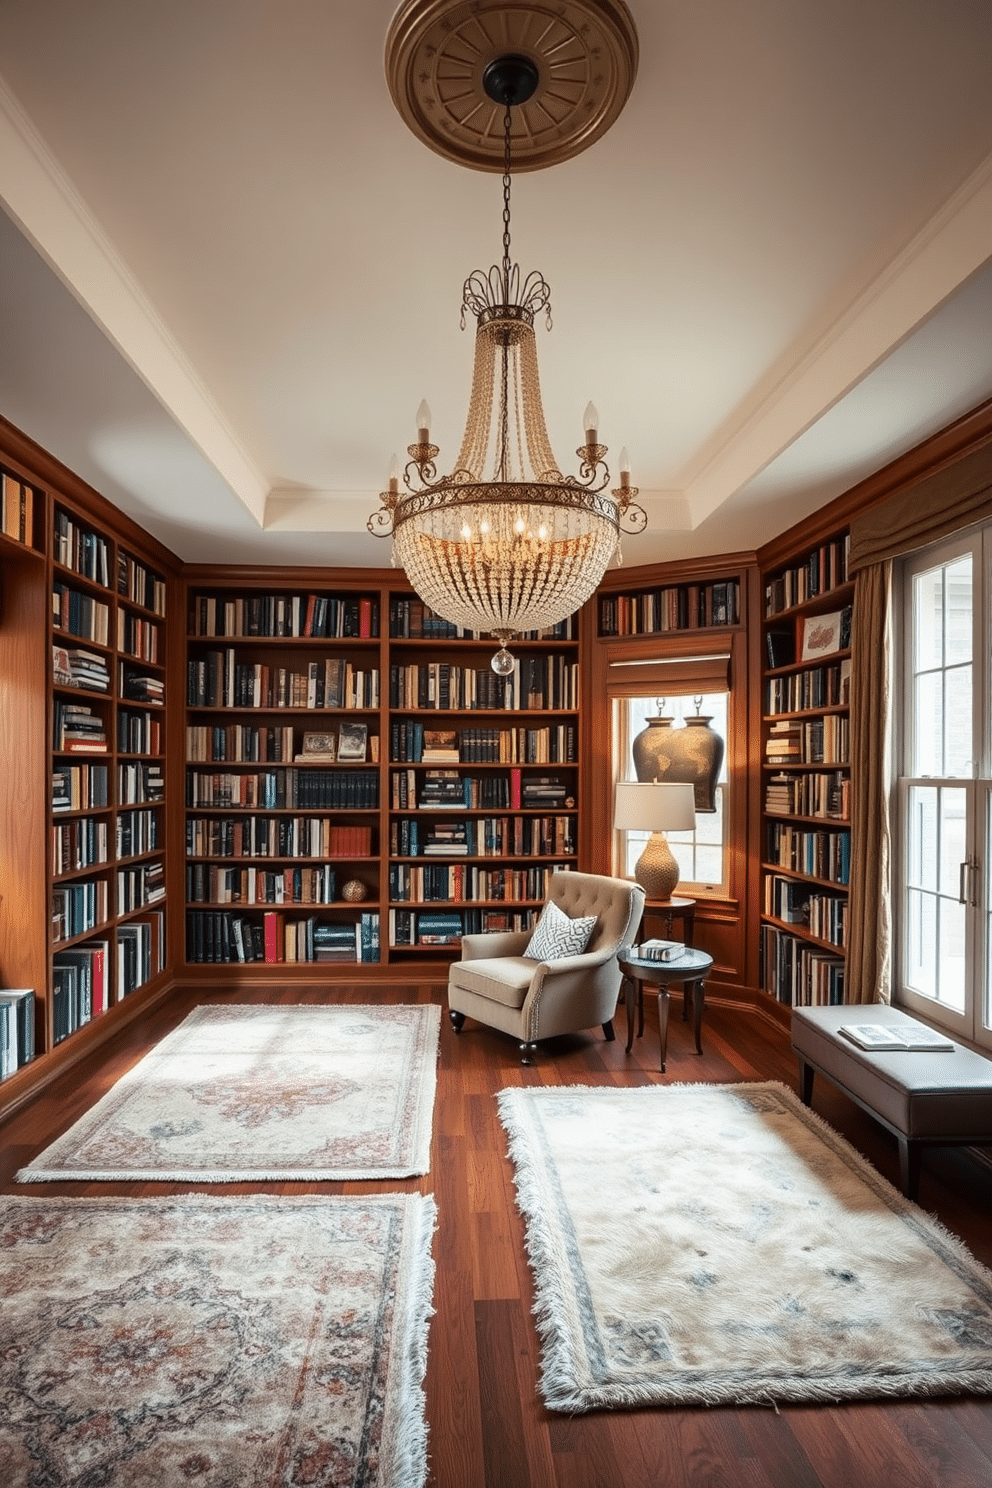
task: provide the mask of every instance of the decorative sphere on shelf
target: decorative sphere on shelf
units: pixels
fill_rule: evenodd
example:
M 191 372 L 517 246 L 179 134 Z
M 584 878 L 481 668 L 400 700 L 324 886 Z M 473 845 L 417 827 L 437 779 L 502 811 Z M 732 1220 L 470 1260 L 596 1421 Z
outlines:
M 368 895 L 367 885 L 361 880 L 348 880 L 342 888 L 342 897 L 346 902 L 355 903 L 364 901 Z

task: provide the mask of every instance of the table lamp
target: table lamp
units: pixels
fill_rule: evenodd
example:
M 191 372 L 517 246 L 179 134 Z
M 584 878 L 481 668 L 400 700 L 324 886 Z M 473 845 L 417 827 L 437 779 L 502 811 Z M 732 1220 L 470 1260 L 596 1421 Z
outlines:
M 649 899 L 671 899 L 679 880 L 679 868 L 663 832 L 692 830 L 695 824 L 694 790 L 692 784 L 617 782 L 615 790 L 614 826 L 618 830 L 649 830 L 651 835 L 634 869 L 634 875 Z

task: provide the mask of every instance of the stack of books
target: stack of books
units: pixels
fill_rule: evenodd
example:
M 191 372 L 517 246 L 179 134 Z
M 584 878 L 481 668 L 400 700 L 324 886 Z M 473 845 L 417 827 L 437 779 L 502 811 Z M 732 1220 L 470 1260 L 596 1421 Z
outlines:
M 647 961 L 669 962 L 677 960 L 685 954 L 686 948 L 684 943 L 660 939 L 651 939 L 631 948 L 630 954 L 635 959 Z
M 57 699 L 53 703 L 53 746 L 55 750 L 66 752 L 106 752 L 108 747 L 104 722 L 100 717 L 93 713 L 89 706 L 64 703 Z
M 521 804 L 523 808 L 544 810 L 564 806 L 567 800 L 568 788 L 565 782 L 557 777 L 542 776 L 525 779 L 522 785 Z
M 109 692 L 110 684 L 109 670 L 106 658 L 96 653 L 79 649 L 68 649 L 63 653 L 68 664 L 69 685 L 97 692 Z
M 421 809 L 464 809 L 466 804 L 464 783 L 456 770 L 429 770 L 420 785 L 418 804 Z
M 767 759 L 772 763 L 801 762 L 803 733 L 801 724 L 794 720 L 779 720 L 771 725 L 765 749 Z

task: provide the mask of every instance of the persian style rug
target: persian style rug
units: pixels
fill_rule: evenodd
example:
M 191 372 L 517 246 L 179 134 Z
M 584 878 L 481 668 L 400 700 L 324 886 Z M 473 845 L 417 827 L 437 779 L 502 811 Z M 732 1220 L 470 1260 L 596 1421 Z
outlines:
M 219 1182 L 370 1179 L 412 1176 L 429 1170 L 440 1022 L 438 1005 L 297 1006 L 201 1006 L 188 1016 L 61 1137 L 16 1175 L 20 1182 L 118 1180 Z
M 4 1301 L 0 1321 L 0 1457 L 4 1488 L 158 1488 L 179 1483 L 273 1488 L 277 1485 L 361 1485 L 365 1488 L 421 1488 L 427 1463 L 423 1383 L 433 1280 L 434 1201 L 418 1194 L 347 1198 L 196 1195 L 139 1199 L 0 1198 L 0 1274 Z
M 898 1193 L 846 1143 L 781 1084 L 507 1089 L 497 1099 L 509 1139 L 536 1292 L 535 1311 L 542 1340 L 542 1390 L 548 1407 L 566 1412 L 616 1406 L 762 1403 L 992 1391 L 992 1275 L 955 1238 Z

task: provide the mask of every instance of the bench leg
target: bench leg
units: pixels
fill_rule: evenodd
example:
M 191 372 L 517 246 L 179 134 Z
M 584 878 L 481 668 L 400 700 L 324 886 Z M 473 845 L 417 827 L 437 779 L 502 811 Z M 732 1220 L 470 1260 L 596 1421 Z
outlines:
M 922 1148 L 919 1142 L 898 1136 L 900 1179 L 903 1195 L 914 1202 L 918 1195 L 922 1161 Z
M 799 1061 L 799 1091 L 802 1102 L 807 1107 L 811 1106 L 815 1069 L 800 1056 Z

